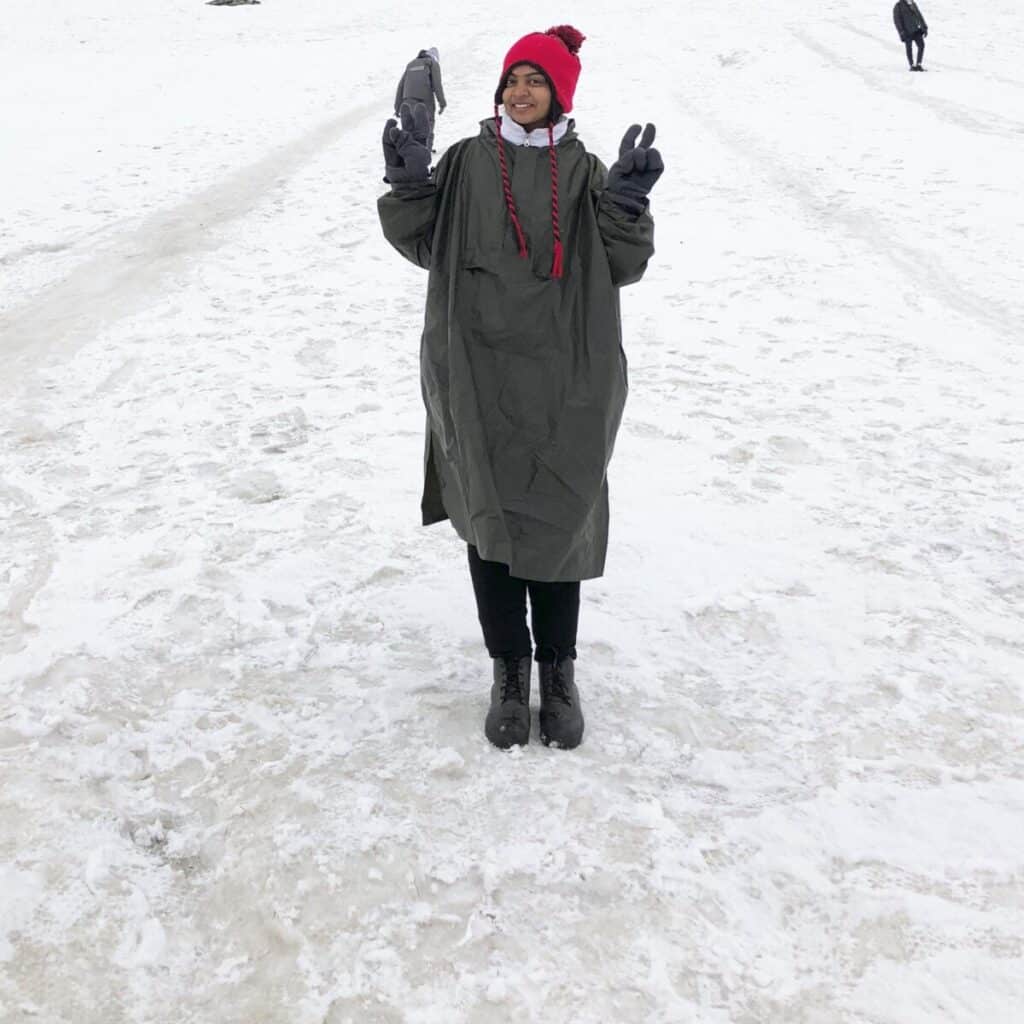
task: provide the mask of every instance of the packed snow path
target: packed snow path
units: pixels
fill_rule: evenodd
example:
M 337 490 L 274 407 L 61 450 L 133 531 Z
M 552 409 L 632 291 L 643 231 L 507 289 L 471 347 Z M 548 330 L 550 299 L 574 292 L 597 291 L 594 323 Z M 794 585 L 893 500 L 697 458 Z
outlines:
M 378 139 L 401 67 L 422 46 L 439 46 L 451 106 L 437 126 L 444 147 L 486 117 L 503 48 L 549 16 L 441 2 L 417 24 L 391 0 L 353 14 L 326 0 L 223 9 L 165 2 L 13 3 L 0 46 L 4 216 L 0 251 L 0 1020 L 97 1024 L 438 1024 L 519 1021 L 739 1024 L 1010 1024 L 1024 1004 L 1024 866 L 1021 858 L 1024 608 L 1020 243 L 1024 170 L 1021 43 L 982 35 L 972 4 L 930 6 L 929 75 L 907 75 L 886 7 L 825 0 L 812 19 L 781 0 L 744 8 L 740 32 L 714 3 L 641 6 L 624 32 L 620 4 L 570 4 L 556 15 L 587 33 L 576 115 L 584 142 L 607 160 L 630 121 L 654 120 L 668 169 L 653 198 L 659 251 L 644 282 L 622 294 L 632 393 L 612 469 L 613 541 L 606 578 L 585 585 L 578 672 L 589 728 L 579 751 L 494 751 L 481 735 L 489 681 L 461 545 L 448 528 L 417 526 L 422 438 L 417 351 L 425 279 L 381 241 L 373 202 L 382 189 Z M 993 0 L 985 16 L 1013 23 L 1013 0 Z

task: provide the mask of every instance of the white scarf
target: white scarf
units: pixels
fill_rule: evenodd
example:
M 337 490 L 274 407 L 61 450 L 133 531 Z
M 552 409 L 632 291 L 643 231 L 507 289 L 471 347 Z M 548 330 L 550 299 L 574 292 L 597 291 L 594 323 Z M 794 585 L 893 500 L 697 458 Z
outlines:
M 500 131 L 502 139 L 514 145 L 537 148 L 547 147 L 549 143 L 548 127 L 537 128 L 529 132 L 505 114 L 500 117 Z M 568 118 L 563 114 L 553 128 L 552 133 L 556 146 L 568 130 Z

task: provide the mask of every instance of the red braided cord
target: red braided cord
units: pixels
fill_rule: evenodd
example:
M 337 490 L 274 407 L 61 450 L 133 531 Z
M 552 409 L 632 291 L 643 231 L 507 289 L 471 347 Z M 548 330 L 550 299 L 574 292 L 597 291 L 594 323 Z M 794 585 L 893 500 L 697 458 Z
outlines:
M 502 179 L 504 195 L 509 214 L 516 232 L 520 256 L 526 258 L 528 253 L 525 236 L 519 220 L 511 187 L 503 141 L 501 137 L 501 119 L 498 113 L 498 109 L 495 104 L 495 114 L 496 136 Z
M 549 123 L 548 127 L 549 141 L 549 154 L 551 169 L 551 199 L 554 246 L 552 273 L 552 278 L 561 278 L 563 271 L 563 249 L 560 232 L 558 196 L 558 164 L 553 131 L 553 125 Z

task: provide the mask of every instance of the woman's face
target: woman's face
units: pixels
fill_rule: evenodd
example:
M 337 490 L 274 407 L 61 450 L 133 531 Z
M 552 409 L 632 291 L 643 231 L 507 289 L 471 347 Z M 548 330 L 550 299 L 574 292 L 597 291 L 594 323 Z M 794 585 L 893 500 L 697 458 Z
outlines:
M 550 88 L 543 74 L 533 66 L 526 64 L 514 66 L 508 73 L 502 95 L 502 100 L 506 112 L 514 121 L 528 131 L 547 124 L 551 109 L 552 97 Z

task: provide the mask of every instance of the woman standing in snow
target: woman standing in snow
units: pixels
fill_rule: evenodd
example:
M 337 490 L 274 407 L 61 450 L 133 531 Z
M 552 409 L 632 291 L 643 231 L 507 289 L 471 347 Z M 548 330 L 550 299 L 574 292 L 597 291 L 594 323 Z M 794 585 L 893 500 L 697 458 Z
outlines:
M 481 122 L 480 134 L 451 146 L 432 173 L 422 110 L 403 108 L 401 126 L 389 119 L 383 137 L 387 181 L 393 186 L 377 203 L 385 236 L 403 256 L 429 271 L 420 378 L 427 414 L 423 523 L 449 520 L 466 545 L 484 641 L 493 660 L 493 684 L 484 733 L 499 748 L 529 742 L 531 652 L 539 663 L 541 740 L 568 749 L 582 740 L 583 719 L 573 672 L 581 581 L 603 575 L 608 529 L 607 471 L 627 392 L 626 364 L 621 345 L 618 287 L 639 281 L 653 252 L 653 225 L 646 196 L 664 169 L 651 126 L 629 128 L 610 172 L 584 148 L 566 114 L 572 109 L 583 36 L 573 27 L 561 26 L 518 39 L 505 56 L 494 101 L 494 116 Z M 534 648 L 525 615 L 529 595 Z

